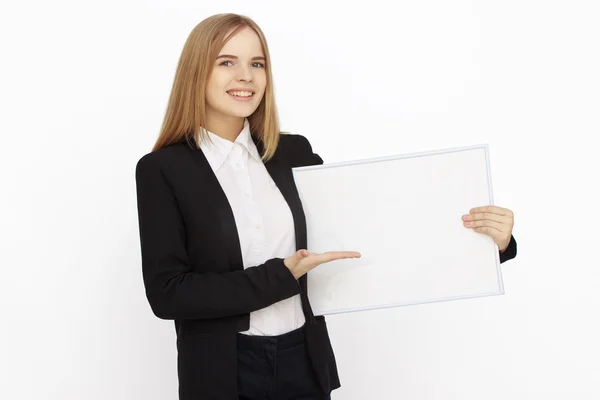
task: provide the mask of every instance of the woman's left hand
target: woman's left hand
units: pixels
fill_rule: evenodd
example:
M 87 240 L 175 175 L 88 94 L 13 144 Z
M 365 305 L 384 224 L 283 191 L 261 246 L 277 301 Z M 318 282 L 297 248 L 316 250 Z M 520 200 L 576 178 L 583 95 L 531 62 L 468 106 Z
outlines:
M 482 206 L 471 209 L 468 214 L 462 216 L 463 222 L 465 227 L 472 228 L 474 231 L 488 235 L 492 237 L 501 252 L 505 251 L 511 239 L 514 222 L 514 215 L 512 211 L 508 209 L 495 206 Z

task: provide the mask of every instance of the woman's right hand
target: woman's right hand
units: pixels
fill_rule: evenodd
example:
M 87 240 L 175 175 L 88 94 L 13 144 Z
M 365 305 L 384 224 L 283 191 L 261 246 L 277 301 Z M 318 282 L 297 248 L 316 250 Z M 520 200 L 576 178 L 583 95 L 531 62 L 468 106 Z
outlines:
M 320 264 L 336 260 L 350 258 L 360 258 L 361 256 L 360 252 L 350 251 L 333 251 L 322 253 L 311 253 L 304 249 L 300 249 L 292 255 L 284 259 L 284 264 L 292 273 L 297 280 L 300 277 L 316 267 Z

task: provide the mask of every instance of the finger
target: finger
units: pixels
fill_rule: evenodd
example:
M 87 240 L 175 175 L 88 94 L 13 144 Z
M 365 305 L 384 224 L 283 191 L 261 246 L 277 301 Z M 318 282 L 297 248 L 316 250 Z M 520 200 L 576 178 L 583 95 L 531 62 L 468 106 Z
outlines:
M 337 258 L 354 258 L 361 257 L 361 256 L 360 252 L 352 251 L 340 251 L 338 252 L 334 252 L 334 256 Z
M 494 227 L 486 226 L 480 226 L 482 227 L 477 227 L 473 228 L 474 232 L 485 234 L 497 240 L 501 239 L 501 238 L 504 233 Z
M 506 233 L 501 232 L 496 229 L 492 227 L 478 227 L 474 228 L 474 232 L 484 234 L 490 236 L 499 247 L 504 246 L 502 247 L 506 248 L 506 244 L 510 242 L 510 235 L 507 239 Z
M 470 214 L 479 213 L 489 213 L 501 215 L 506 216 L 511 216 L 513 215 L 512 211 L 506 208 L 504 208 L 492 205 L 487 206 L 475 207 L 470 210 L 469 212 Z
M 463 221 L 471 221 L 488 220 L 495 221 L 500 223 L 511 224 L 511 218 L 507 216 L 486 212 L 478 213 L 463 215 Z
M 509 230 L 509 227 L 505 223 L 484 219 L 479 220 L 464 222 L 465 227 L 472 228 L 488 227 L 493 228 L 501 232 L 505 232 Z
M 330 261 L 339 259 L 350 258 L 358 258 L 362 256 L 359 252 L 351 251 L 330 251 L 322 254 L 325 256 L 325 259 Z

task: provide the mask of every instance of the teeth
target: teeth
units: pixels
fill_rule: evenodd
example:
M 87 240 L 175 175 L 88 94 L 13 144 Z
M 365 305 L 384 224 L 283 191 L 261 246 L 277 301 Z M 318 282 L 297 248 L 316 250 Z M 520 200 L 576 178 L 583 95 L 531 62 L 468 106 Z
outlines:
M 252 92 L 228 92 L 229 94 L 240 97 L 250 97 L 252 94 Z

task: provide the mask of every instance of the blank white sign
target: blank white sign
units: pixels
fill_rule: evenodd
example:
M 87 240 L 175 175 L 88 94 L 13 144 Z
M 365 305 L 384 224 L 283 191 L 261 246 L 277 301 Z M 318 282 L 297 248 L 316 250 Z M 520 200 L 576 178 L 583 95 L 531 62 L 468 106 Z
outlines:
M 306 216 L 309 251 L 318 253 L 341 250 L 361 251 L 361 259 L 339 260 L 323 264 L 308 273 L 308 293 L 315 315 L 321 315 L 503 294 L 498 248 L 492 238 L 464 226 L 461 217 L 474 207 L 494 204 L 487 144 L 475 146 L 341 163 L 294 168 L 293 173 Z

